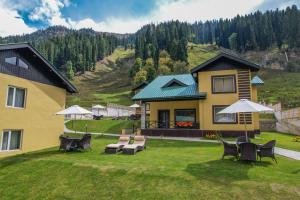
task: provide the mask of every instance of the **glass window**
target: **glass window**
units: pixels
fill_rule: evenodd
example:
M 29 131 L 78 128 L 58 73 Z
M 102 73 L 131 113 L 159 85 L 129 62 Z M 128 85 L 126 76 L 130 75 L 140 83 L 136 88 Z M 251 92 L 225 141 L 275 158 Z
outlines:
M 5 58 L 5 62 L 9 64 L 16 65 L 17 63 L 17 58 L 15 57 L 7 57 L 9 58 Z
M 235 76 L 233 75 L 231 76 L 216 77 L 212 77 L 213 79 L 213 92 L 216 93 L 221 93 L 234 92 L 236 91 L 235 86 Z
M 6 130 L 8 131 L 3 131 L 2 139 L 1 150 L 4 151 L 17 150 L 21 148 L 21 141 L 22 131 L 20 130 Z
M 10 86 L 8 89 L 7 104 L 8 107 L 23 108 L 25 107 L 26 89 L 18 88 Z
M 218 114 L 218 112 L 219 112 L 228 106 L 215 106 L 213 107 L 214 123 L 236 123 L 236 114 Z
M 13 106 L 14 91 L 14 88 L 10 87 L 8 89 L 7 106 Z
M 175 121 L 178 122 L 195 122 L 196 120 L 196 115 L 195 110 L 190 110 L 186 109 L 184 110 L 175 110 Z
M 23 60 L 19 59 L 18 66 L 23 68 L 28 69 L 28 66 Z

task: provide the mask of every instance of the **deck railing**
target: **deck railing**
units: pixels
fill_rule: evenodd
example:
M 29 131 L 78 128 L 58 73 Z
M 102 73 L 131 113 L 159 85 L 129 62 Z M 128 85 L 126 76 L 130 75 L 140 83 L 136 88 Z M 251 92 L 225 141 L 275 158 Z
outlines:
M 149 128 L 154 128 L 171 129 L 199 129 L 200 125 L 200 123 L 198 122 L 183 121 L 179 122 L 173 121 L 146 121 L 146 128 L 151 129 Z

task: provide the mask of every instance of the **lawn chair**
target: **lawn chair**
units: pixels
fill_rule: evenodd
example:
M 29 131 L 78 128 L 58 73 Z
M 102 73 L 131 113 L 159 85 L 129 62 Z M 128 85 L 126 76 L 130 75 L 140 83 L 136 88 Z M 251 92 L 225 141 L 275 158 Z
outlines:
M 91 147 L 90 143 L 91 141 L 91 134 L 84 134 L 84 135 L 81 140 L 80 139 L 77 143 L 77 148 L 80 149 L 87 150 L 85 149 L 90 149 Z
M 244 142 L 246 143 L 241 143 L 240 146 L 240 160 L 254 161 L 258 160 L 256 158 L 257 147 L 256 144 L 248 142 Z
M 273 161 L 275 161 L 277 164 L 277 159 L 275 158 L 274 149 L 276 142 L 276 140 L 271 140 L 273 141 L 270 141 L 263 145 L 259 145 L 258 147 L 257 154 L 259 157 L 261 162 L 261 158 L 264 157 L 271 157 Z
M 137 151 L 141 151 L 145 149 L 146 149 L 146 140 L 145 136 L 137 135 L 134 137 L 134 141 L 133 144 L 129 144 L 124 146 L 122 150 L 124 152 L 122 153 L 134 155 Z
M 69 151 L 73 149 L 72 145 L 73 141 L 62 135 L 59 137 L 60 141 L 60 145 L 59 150 Z
M 238 149 L 236 145 L 237 144 L 231 144 L 227 142 L 222 139 L 221 140 L 224 146 L 224 152 L 222 158 L 223 160 L 225 156 L 234 156 L 237 160 L 238 158 Z
M 110 144 L 106 146 L 105 151 L 105 153 L 112 154 L 114 154 L 120 151 L 121 151 L 124 146 L 124 145 L 128 145 L 130 141 L 130 136 L 121 135 L 119 139 L 118 143 L 114 144 Z

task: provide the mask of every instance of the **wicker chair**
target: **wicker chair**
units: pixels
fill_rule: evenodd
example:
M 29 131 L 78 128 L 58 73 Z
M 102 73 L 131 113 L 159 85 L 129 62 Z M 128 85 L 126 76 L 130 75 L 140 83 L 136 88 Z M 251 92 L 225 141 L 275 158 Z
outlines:
M 256 144 L 248 142 L 244 142 L 246 143 L 241 143 L 240 146 L 240 160 L 256 161 L 256 156 L 257 148 Z
M 59 150 L 69 151 L 73 149 L 72 145 L 72 141 L 66 137 L 65 137 L 61 135 L 59 138 L 60 140 L 60 145 Z
M 224 146 L 224 152 L 222 158 L 223 160 L 225 156 L 234 156 L 237 160 L 238 158 L 238 150 L 236 144 L 231 144 L 221 139 L 222 142 Z
M 257 156 L 258 155 L 260 159 L 261 162 L 261 158 L 264 157 L 271 157 L 273 161 L 275 161 L 277 164 L 277 159 L 275 158 L 274 149 L 276 142 L 276 140 L 271 140 L 273 141 L 270 141 L 263 145 L 258 146 Z
M 91 140 L 91 134 L 84 134 L 84 135 L 81 140 L 77 142 L 77 148 L 80 149 L 84 149 L 82 150 L 89 149 L 91 148 L 90 142 Z

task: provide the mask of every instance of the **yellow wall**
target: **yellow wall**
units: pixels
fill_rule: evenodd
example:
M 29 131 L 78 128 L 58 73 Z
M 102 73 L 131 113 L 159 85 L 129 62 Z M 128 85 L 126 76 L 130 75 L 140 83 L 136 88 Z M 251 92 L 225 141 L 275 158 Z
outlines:
M 196 109 L 196 121 L 199 121 L 199 113 L 198 111 L 199 101 L 195 100 L 191 101 L 177 101 L 159 102 L 151 102 L 150 105 L 150 121 L 158 121 L 158 110 L 170 110 L 170 121 L 173 122 L 174 122 L 174 110 L 177 109 Z
M 238 93 L 238 89 L 237 85 L 238 83 L 237 70 L 223 70 L 221 71 L 207 71 L 199 72 L 198 75 L 199 91 L 207 93 L 207 98 L 203 100 L 200 100 L 199 106 L 200 114 L 200 129 L 205 130 L 244 130 L 245 128 L 243 124 L 213 124 L 213 112 L 212 105 L 230 105 L 239 100 Z M 214 94 L 212 93 L 212 89 L 211 77 L 219 75 L 236 75 L 236 93 Z M 248 130 L 253 130 L 254 128 L 253 123 L 247 125 Z
M 56 146 L 59 144 L 59 135 L 63 133 L 64 127 L 64 120 L 63 116 L 58 116 L 54 114 L 63 109 L 65 105 L 66 92 L 64 89 L 16 77 L 0 73 L 0 142 L 1 140 L 3 130 L 8 129 L 19 129 L 23 130 L 22 146 L 20 151 L 10 152 L 0 152 L 0 157 L 13 154 L 26 152 Z M 6 108 L 6 102 L 8 86 L 14 86 L 27 89 L 26 105 L 24 109 Z

